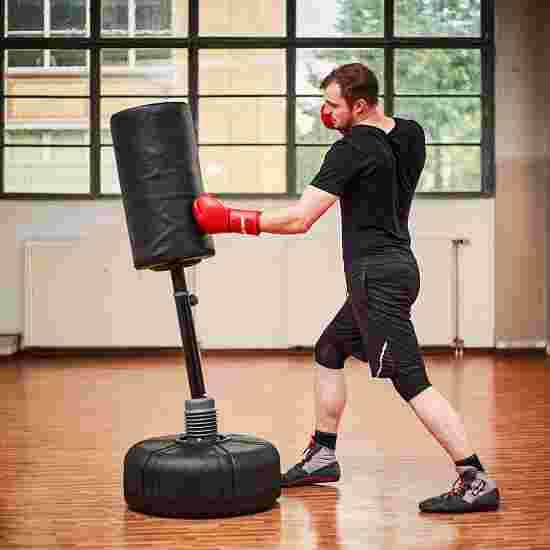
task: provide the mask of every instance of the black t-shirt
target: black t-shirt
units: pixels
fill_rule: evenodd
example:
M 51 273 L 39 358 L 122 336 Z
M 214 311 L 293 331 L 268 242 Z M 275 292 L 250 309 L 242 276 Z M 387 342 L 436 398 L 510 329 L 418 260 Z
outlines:
M 395 118 L 395 126 L 388 134 L 379 128 L 366 125 L 355 125 L 351 132 L 333 144 L 327 153 L 320 169 L 311 184 L 340 198 L 342 225 L 342 240 L 344 263 L 346 267 L 359 257 L 378 255 L 400 250 L 410 251 L 410 236 L 408 226 L 410 207 L 426 157 L 424 130 L 415 121 Z

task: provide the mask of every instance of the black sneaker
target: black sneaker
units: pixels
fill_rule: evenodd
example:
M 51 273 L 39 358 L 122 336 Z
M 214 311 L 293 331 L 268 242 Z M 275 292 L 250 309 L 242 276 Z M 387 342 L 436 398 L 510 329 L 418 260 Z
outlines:
M 456 467 L 460 477 L 455 481 L 450 491 L 439 496 L 425 500 L 418 505 L 422 512 L 437 513 L 461 513 L 470 512 L 493 511 L 498 509 L 500 501 L 500 496 L 499 491 L 494 481 L 490 480 L 484 472 L 478 470 L 474 467 Z
M 320 483 L 335 482 L 340 479 L 341 471 L 333 450 L 319 444 L 312 438 L 308 446 L 304 451 L 303 460 L 296 464 L 281 476 L 281 487 L 291 487 L 315 484 Z

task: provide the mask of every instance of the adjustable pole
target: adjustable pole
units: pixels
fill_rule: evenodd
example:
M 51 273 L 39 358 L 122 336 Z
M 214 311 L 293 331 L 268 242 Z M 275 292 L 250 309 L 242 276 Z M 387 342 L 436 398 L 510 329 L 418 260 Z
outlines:
M 178 317 L 182 341 L 185 355 L 186 367 L 191 396 L 194 400 L 205 397 L 206 393 L 202 370 L 200 354 L 197 342 L 191 308 L 198 303 L 197 298 L 188 292 L 185 277 L 184 268 L 181 264 L 171 268 L 171 274 Z

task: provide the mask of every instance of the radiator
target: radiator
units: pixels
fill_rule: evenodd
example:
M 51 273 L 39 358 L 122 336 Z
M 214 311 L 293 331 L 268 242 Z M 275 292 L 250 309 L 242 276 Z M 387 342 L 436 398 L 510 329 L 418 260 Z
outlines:
M 455 256 L 451 238 L 423 237 L 416 238 L 412 246 L 418 262 L 421 276 L 421 287 L 419 296 L 413 308 L 412 318 L 417 334 L 418 339 L 421 346 L 454 346 L 454 339 L 460 339 L 460 328 L 457 323 L 461 299 L 460 291 L 457 299 L 457 281 L 460 286 L 461 281 L 456 279 L 457 275 L 455 261 Z
M 179 347 L 181 343 L 169 272 L 136 271 L 133 267 L 127 235 L 122 234 L 106 239 L 67 241 L 34 241 L 25 243 L 24 295 L 25 303 L 23 347 L 85 347 Z
M 245 239 L 241 236 L 224 236 L 216 241 L 216 257 L 186 271 L 189 290 L 198 294 L 199 306 L 194 309 L 198 338 L 202 348 L 273 348 L 312 347 L 323 329 L 345 300 L 345 281 L 339 259 L 340 253 L 338 240 L 327 233 L 299 238 L 266 236 L 261 239 Z M 122 232 L 105 238 L 94 238 L 71 241 L 32 241 L 25 243 L 24 297 L 25 301 L 23 347 L 124 347 L 181 347 L 181 341 L 169 272 L 136 271 L 133 267 L 127 235 Z M 424 346 L 451 346 L 457 335 L 457 321 L 456 270 L 452 239 L 420 237 L 413 244 L 421 270 L 422 284 L 420 296 L 413 310 L 413 317 L 420 344 Z

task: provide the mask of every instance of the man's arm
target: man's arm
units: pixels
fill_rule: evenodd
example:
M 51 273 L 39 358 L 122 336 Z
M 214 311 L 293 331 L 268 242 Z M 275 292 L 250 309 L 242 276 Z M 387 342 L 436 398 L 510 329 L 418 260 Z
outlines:
M 304 191 L 301 197 L 297 203 L 285 208 L 265 210 L 261 213 L 259 221 L 261 232 L 280 234 L 291 234 L 306 233 L 311 227 L 332 205 L 339 197 L 310 185 Z
M 257 235 L 261 232 L 280 234 L 294 234 L 307 232 L 315 222 L 339 197 L 310 185 L 305 190 L 297 203 L 285 208 L 267 210 L 262 212 L 255 210 L 243 210 L 228 207 L 210 194 L 203 193 L 193 202 L 192 209 L 195 219 L 203 231 L 207 233 L 240 233 Z

